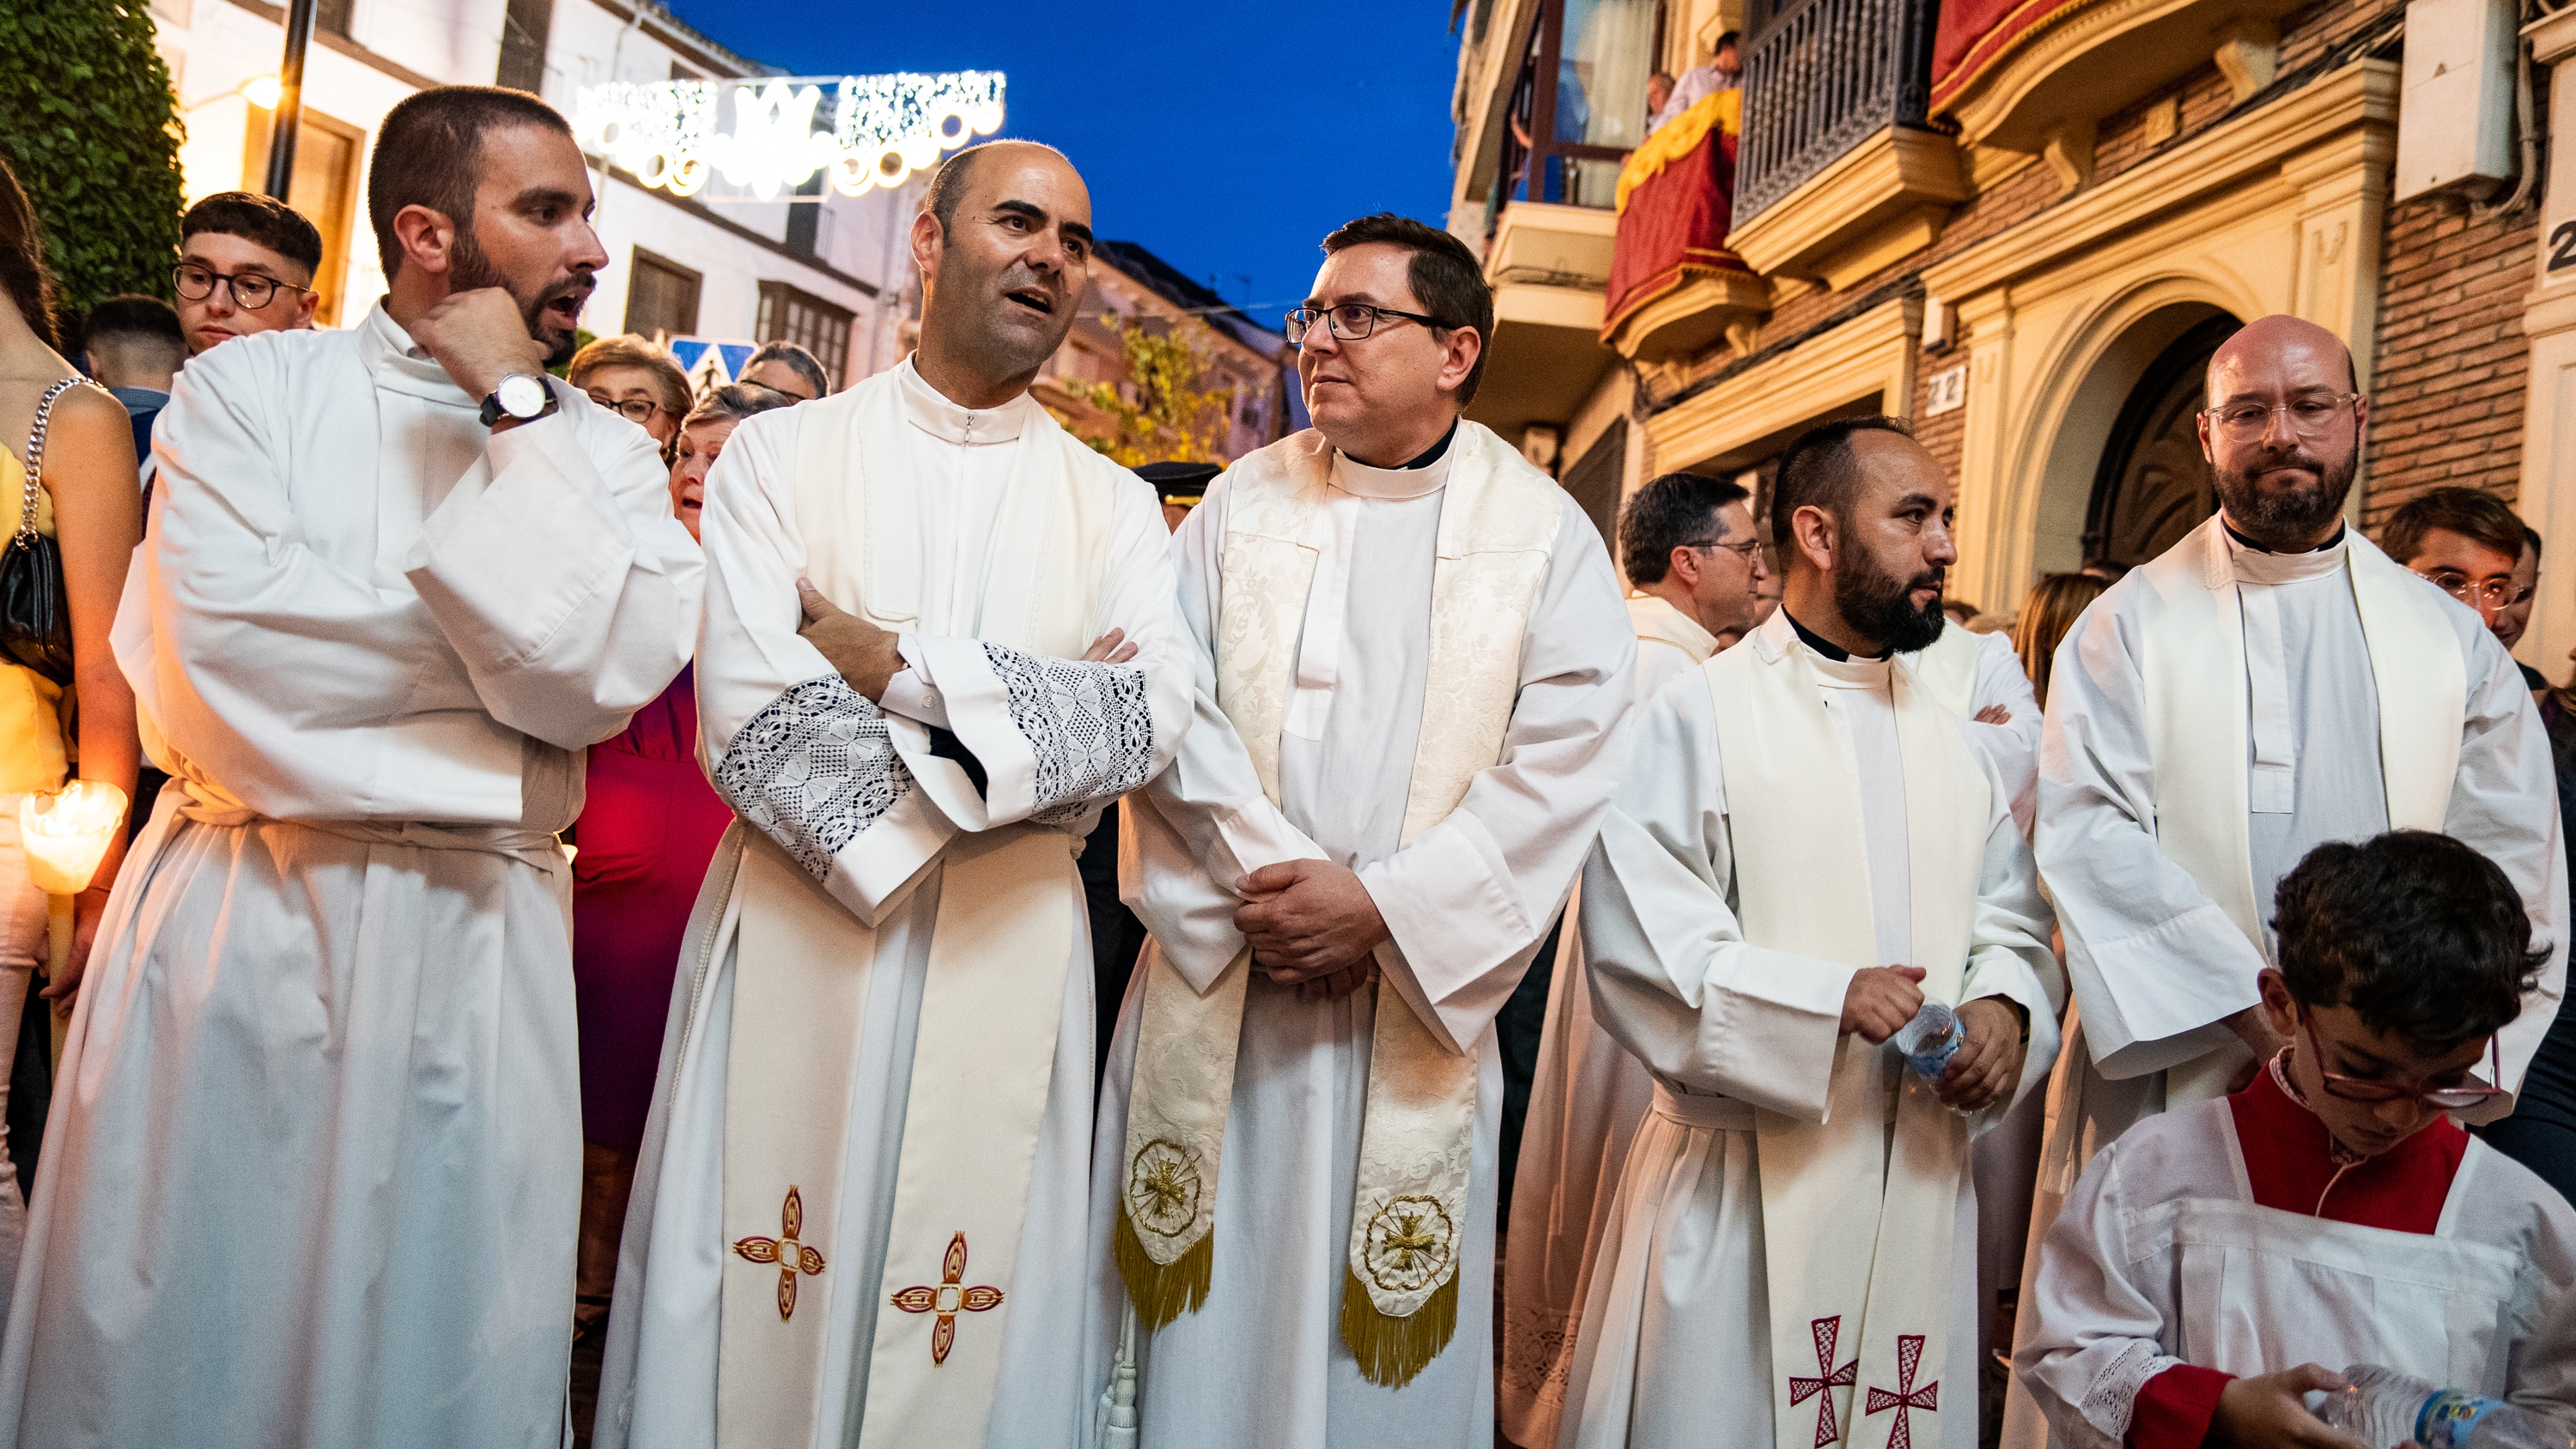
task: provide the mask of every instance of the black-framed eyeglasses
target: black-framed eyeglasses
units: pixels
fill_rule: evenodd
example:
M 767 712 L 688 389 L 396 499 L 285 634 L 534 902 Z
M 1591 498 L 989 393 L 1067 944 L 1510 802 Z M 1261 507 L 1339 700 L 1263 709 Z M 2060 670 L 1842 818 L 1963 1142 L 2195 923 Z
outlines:
M 2348 1076 L 2325 1070 L 2323 1050 L 2313 1028 L 2312 1013 L 2301 1024 L 2311 1050 L 2316 1053 L 2323 1087 L 2328 1094 L 2344 1100 L 2373 1104 L 2412 1099 L 2425 1108 L 2440 1111 L 2453 1111 L 2476 1107 L 2508 1094 L 2500 1086 L 2461 1086 L 2426 1088 Z M 2491 1079 L 2500 1079 L 2500 1044 L 2491 1037 L 2489 1071 Z
M 668 411 L 660 404 L 651 400 L 636 398 L 617 400 L 597 391 L 588 394 L 594 403 L 619 414 L 627 420 L 640 426 L 646 426 L 657 412 Z
M 2205 414 L 2220 437 L 2237 444 L 2256 441 L 2268 431 L 2273 413 L 2287 413 L 2297 434 L 2308 439 L 2325 435 L 2336 423 L 2346 408 L 2356 405 L 2363 395 L 2356 392 L 2337 395 L 2310 395 L 2285 404 L 2267 405 L 2256 402 L 2237 402 L 2205 410 Z
M 316 289 L 286 283 L 260 274 L 222 274 L 195 263 L 180 263 L 173 268 L 173 282 L 180 296 L 186 300 L 201 301 L 210 298 L 219 283 L 228 288 L 235 304 L 244 310 L 261 311 L 273 301 L 279 292 L 308 293 Z
M 1298 308 L 1286 313 L 1285 334 L 1291 345 L 1301 345 L 1308 329 L 1319 320 L 1324 321 L 1332 338 L 1341 341 L 1361 340 L 1371 336 L 1382 318 L 1394 318 L 1415 322 L 1431 328 L 1445 328 L 1453 325 L 1432 316 L 1366 304 L 1346 303 L 1328 309 Z

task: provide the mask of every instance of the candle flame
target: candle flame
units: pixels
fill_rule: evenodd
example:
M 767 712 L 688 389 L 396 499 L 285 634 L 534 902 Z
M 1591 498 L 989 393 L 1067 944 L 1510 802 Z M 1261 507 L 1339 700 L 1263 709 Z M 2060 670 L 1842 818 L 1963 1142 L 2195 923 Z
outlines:
M 75 780 L 53 795 L 27 795 L 22 801 L 19 814 L 21 841 L 33 883 L 50 895 L 74 895 L 87 888 L 122 826 L 128 799 L 120 788 L 106 781 Z

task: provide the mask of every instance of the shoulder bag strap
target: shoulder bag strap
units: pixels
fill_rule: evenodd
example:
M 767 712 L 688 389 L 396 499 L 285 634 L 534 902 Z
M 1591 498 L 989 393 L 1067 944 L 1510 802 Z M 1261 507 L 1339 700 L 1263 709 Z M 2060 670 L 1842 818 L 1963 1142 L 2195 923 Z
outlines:
M 12 541 L 15 546 L 26 547 L 36 533 L 42 471 L 42 460 L 51 408 L 60 395 L 83 380 L 76 376 L 59 380 L 50 386 L 40 399 L 28 443 L 24 463 L 25 481 L 21 525 Z

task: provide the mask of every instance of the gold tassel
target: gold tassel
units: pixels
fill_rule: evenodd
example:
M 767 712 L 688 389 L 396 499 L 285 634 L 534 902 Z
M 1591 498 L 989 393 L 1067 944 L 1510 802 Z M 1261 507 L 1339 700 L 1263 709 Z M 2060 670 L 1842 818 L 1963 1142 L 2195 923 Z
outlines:
M 1456 1330 L 1459 1287 L 1456 1273 L 1436 1290 L 1412 1316 L 1397 1318 L 1381 1313 L 1369 1297 L 1364 1284 L 1347 1269 L 1340 1320 L 1342 1337 L 1355 1353 L 1362 1376 L 1372 1382 L 1390 1388 L 1403 1388 L 1447 1347 Z
M 1213 1259 L 1213 1228 L 1169 1265 L 1156 1263 L 1147 1253 L 1132 1224 L 1126 1205 L 1122 1203 L 1115 1232 L 1114 1257 L 1141 1323 L 1147 1330 L 1159 1330 L 1185 1312 L 1200 1309 L 1210 1292 Z

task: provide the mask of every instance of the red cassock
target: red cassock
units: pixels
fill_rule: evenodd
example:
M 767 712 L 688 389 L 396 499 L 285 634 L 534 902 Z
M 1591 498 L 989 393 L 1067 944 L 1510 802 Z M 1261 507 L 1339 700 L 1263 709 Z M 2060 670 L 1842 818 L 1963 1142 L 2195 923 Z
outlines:
M 1623 166 L 1613 261 L 1607 289 L 1603 334 L 1605 342 L 1633 312 L 1699 276 L 1729 271 L 1749 274 L 1749 268 L 1723 245 L 1732 223 L 1732 198 L 1741 114 L 1741 91 L 1730 89 L 1709 95 L 1651 134 Z
M 670 688 L 635 714 L 626 730 L 588 750 L 585 802 L 574 838 L 574 964 L 584 1138 L 605 1145 L 632 1148 L 640 1144 L 656 1074 L 673 983 L 688 918 L 713 851 L 733 812 L 715 792 L 696 761 L 697 725 L 692 670 L 685 667 Z

